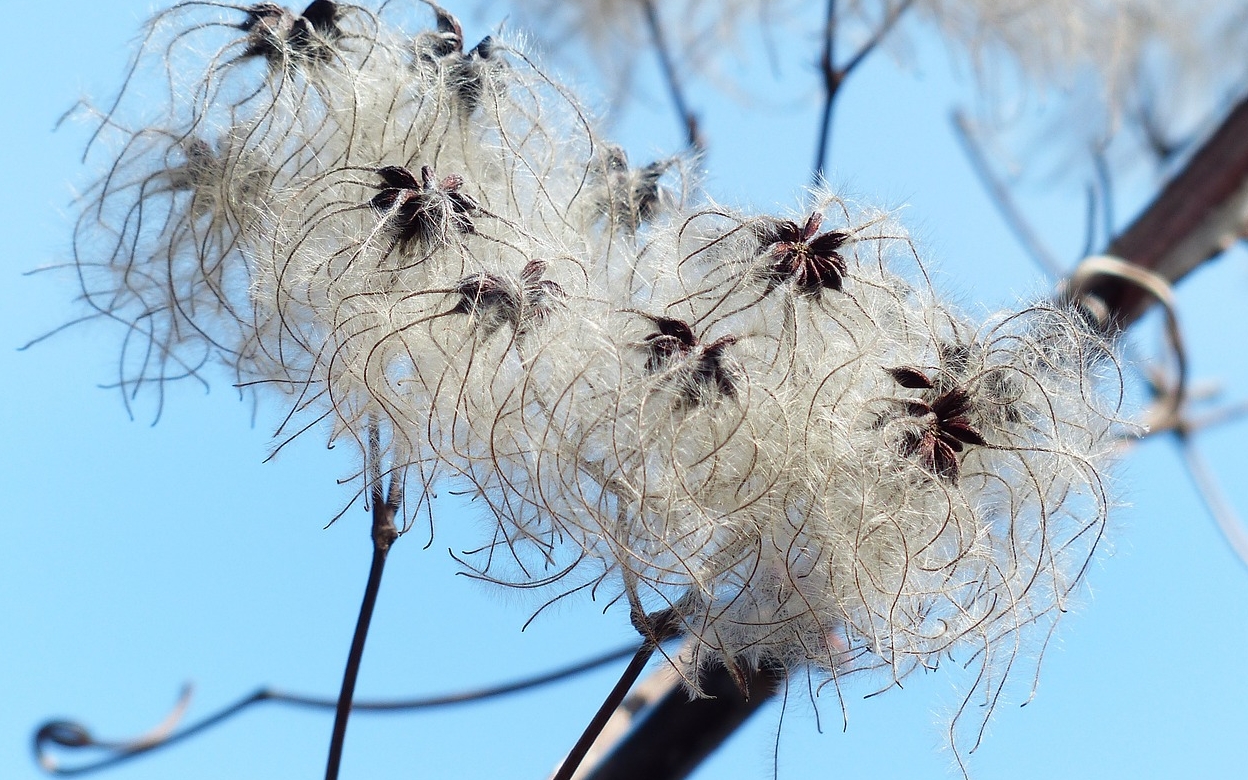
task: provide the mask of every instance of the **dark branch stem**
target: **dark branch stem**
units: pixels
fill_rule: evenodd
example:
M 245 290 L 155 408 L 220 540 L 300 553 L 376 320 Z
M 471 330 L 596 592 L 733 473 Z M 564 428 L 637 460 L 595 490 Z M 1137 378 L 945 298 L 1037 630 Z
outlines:
M 1242 236 L 1245 207 L 1248 203 L 1248 98 L 1235 106 L 1217 130 L 1200 147 L 1139 217 L 1109 245 L 1107 253 L 1149 270 L 1173 284 L 1204 263 L 1218 255 Z M 1096 295 L 1108 309 L 1117 328 L 1126 328 L 1147 310 L 1151 302 L 1150 295 L 1136 285 L 1104 276 L 1082 292 Z
M 813 181 L 818 184 L 824 173 L 831 140 L 831 132 L 835 101 L 845 74 L 838 71 L 834 64 L 835 50 L 837 5 L 835 0 L 827 0 L 823 45 L 820 61 L 820 70 L 823 77 L 824 97 L 820 120 L 816 154 L 812 172 Z
M 676 688 L 655 705 L 603 761 L 585 776 L 582 780 L 632 780 L 637 777 L 652 780 L 677 780 L 688 776 L 738 728 L 780 689 L 786 676 L 783 669 L 770 665 L 757 670 L 744 669 L 745 693 L 726 667 L 717 667 L 703 671 L 699 684 L 707 698 L 690 699 L 684 688 Z
M 698 150 L 703 149 L 703 141 L 700 135 L 696 117 L 690 109 L 684 95 L 676 66 L 669 47 L 653 0 L 643 0 L 642 5 L 647 24 L 669 92 L 672 102 L 685 131 L 687 143 L 691 149 Z
M 322 710 L 336 710 L 339 700 L 284 692 L 268 688 L 261 688 L 195 723 L 156 739 L 149 735 L 122 741 L 102 741 L 94 739 L 85 727 L 77 723 L 60 721 L 43 724 L 34 735 L 33 746 L 36 761 L 48 773 L 63 776 L 81 775 L 111 767 L 131 759 L 173 746 L 225 722 L 256 704 L 266 702 Z M 478 702 L 532 689 L 596 669 L 636 654 L 636 646 L 630 645 L 585 660 L 573 665 L 527 678 L 471 690 L 425 697 L 395 700 L 352 701 L 352 712 L 391 713 Z M 109 754 L 94 762 L 75 767 L 60 767 L 47 750 L 52 745 L 65 749 L 105 751 Z M 182 701 L 174 712 L 181 712 Z
M 884 19 L 866 42 L 841 66 L 835 65 L 835 42 L 837 31 L 837 0 L 828 0 L 825 21 L 823 44 L 820 60 L 820 71 L 823 78 L 824 98 L 820 118 L 816 155 L 812 171 L 812 180 L 817 186 L 823 177 L 829 156 L 835 104 L 841 88 L 846 80 L 878 46 L 895 27 L 897 23 L 912 4 L 914 0 L 905 0 L 887 11 Z
M 382 472 L 380 465 L 380 436 L 378 423 L 374 420 L 369 425 L 368 442 L 370 491 L 373 552 L 369 575 L 345 669 L 336 711 L 326 770 L 326 780 L 336 780 L 339 773 L 347 724 L 369 627 L 379 591 L 382 575 L 389 550 L 399 535 L 394 520 L 398 508 L 397 471 L 392 473 L 388 491 L 383 489 Z
M 646 641 L 636 652 L 632 660 L 599 708 L 570 752 L 563 762 L 552 780 L 570 780 L 606 724 L 624 699 L 654 653 L 655 645 L 650 641 Z

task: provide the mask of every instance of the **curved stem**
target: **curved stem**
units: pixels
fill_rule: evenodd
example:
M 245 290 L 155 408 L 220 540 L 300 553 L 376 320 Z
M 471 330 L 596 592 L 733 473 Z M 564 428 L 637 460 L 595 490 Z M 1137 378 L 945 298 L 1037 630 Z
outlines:
M 43 724 L 34 734 L 33 747 L 36 761 L 45 772 L 60 776 L 81 775 L 108 768 L 143 755 L 173 746 L 225 722 L 256 704 L 266 702 L 321 710 L 337 708 L 338 699 L 288 693 L 268 688 L 261 688 L 179 731 L 171 731 L 189 701 L 189 691 L 184 694 L 165 723 L 145 735 L 124 740 L 104 741 L 94 738 L 85 726 L 72 721 L 56 721 Z M 569 666 L 526 678 L 470 690 L 424 697 L 397 700 L 353 701 L 351 711 L 390 713 L 478 702 L 532 689 L 596 669 L 635 654 L 636 646 L 631 645 L 604 653 Z M 64 749 L 108 751 L 108 755 L 94 762 L 75 767 L 61 767 L 47 750 L 51 744 Z

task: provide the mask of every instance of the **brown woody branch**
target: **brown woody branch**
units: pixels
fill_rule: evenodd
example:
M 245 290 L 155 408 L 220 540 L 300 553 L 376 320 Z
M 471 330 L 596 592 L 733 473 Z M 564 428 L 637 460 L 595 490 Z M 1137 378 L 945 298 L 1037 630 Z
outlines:
M 1139 217 L 1108 246 L 1107 253 L 1149 270 L 1173 284 L 1235 243 L 1243 234 L 1245 215 L 1248 211 L 1248 98 L 1236 105 L 1218 129 L 1191 157 L 1179 173 L 1172 179 Z M 1084 288 L 1083 293 L 1094 295 L 1103 302 L 1117 328 L 1124 329 L 1137 320 L 1148 308 L 1152 301 L 1148 293 L 1125 280 L 1102 276 Z

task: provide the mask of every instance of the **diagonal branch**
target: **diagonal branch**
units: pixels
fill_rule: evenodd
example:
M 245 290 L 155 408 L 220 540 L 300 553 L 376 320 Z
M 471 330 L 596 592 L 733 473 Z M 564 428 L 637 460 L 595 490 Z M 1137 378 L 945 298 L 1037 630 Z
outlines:
M 1248 211 L 1248 98 L 1235 106 L 1220 126 L 1196 152 L 1139 217 L 1109 245 L 1106 253 L 1150 270 L 1173 284 L 1235 243 L 1242 236 L 1245 215 Z M 1125 329 L 1140 317 L 1149 306 L 1149 294 L 1122 279 L 1101 278 L 1083 288 L 1084 293 L 1094 295 L 1104 303 L 1116 328 Z
M 685 131 L 687 143 L 690 149 L 701 150 L 705 145 L 700 133 L 697 118 L 688 105 L 675 61 L 661 23 L 654 0 L 641 0 L 646 22 L 673 105 Z
M 583 776 L 583 780 L 632 780 L 639 777 L 648 780 L 674 780 L 688 776 L 738 728 L 782 687 L 785 674 L 779 667 L 743 670 L 747 693 L 743 693 L 726 668 L 721 666 L 706 670 L 699 683 L 708 698 L 691 699 L 679 685 L 655 705 L 603 761 Z

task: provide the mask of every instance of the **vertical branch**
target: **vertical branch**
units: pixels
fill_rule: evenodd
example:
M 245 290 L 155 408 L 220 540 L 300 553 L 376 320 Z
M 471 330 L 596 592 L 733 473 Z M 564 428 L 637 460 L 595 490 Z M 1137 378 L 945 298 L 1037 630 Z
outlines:
M 379 425 L 375 419 L 370 422 L 368 430 L 367 476 L 369 483 L 369 500 L 371 505 L 373 554 L 369 575 L 345 669 L 337 705 L 326 771 L 326 780 L 336 780 L 339 772 L 347 724 L 366 639 L 379 590 L 383 571 L 388 553 L 398 534 L 394 521 L 398 508 L 397 471 L 391 472 L 388 490 L 384 488 L 380 464 L 381 452 Z
M 690 148 L 696 150 L 703 148 L 703 141 L 700 134 L 696 117 L 688 106 L 679 78 L 678 72 L 659 19 L 654 0 L 641 0 L 646 21 L 675 110 L 685 129 L 687 143 Z
M 828 0 L 825 21 L 823 44 L 820 60 L 820 71 L 823 78 L 824 98 L 819 126 L 816 155 L 812 170 L 812 180 L 817 186 L 823 176 L 830 150 L 831 135 L 836 99 L 844 82 L 853 71 L 858 68 L 892 30 L 905 12 L 913 4 L 913 0 L 904 0 L 887 10 L 885 17 L 865 43 L 841 66 L 835 65 L 835 41 L 838 25 L 836 0 Z
M 831 132 L 835 101 L 844 77 L 834 66 L 835 50 L 837 5 L 835 0 L 827 0 L 822 52 L 820 58 L 820 70 L 823 77 L 824 99 L 821 115 L 815 159 L 812 169 L 812 175 L 816 185 L 823 176 L 831 139 Z

